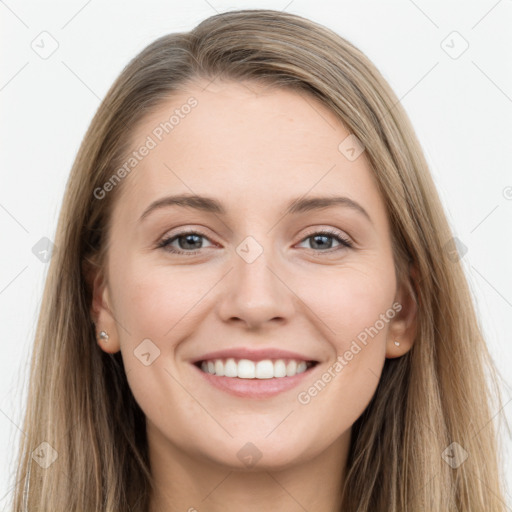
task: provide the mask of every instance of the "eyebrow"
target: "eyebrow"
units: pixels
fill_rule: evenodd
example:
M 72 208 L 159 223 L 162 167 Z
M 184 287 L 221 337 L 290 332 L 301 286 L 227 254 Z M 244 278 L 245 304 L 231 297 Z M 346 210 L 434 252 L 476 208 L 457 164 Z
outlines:
M 226 215 L 226 210 L 222 204 L 216 199 L 208 197 L 190 194 L 184 194 L 180 195 L 167 196 L 152 202 L 139 218 L 139 223 L 152 212 L 163 207 L 176 206 L 184 207 L 221 215 Z M 289 202 L 283 215 L 302 213 L 338 206 L 349 208 L 361 214 L 372 224 L 372 219 L 366 210 L 358 203 L 347 197 L 335 196 L 331 196 L 319 197 L 299 198 L 295 199 Z

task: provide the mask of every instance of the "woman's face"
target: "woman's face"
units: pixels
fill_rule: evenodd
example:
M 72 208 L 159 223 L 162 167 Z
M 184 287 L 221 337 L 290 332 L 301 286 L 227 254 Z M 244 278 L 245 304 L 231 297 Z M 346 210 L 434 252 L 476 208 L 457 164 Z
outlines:
M 403 355 L 412 344 L 403 291 L 397 286 L 387 214 L 365 154 L 338 119 L 317 100 L 289 90 L 266 89 L 253 83 L 207 82 L 194 84 L 162 105 L 137 127 L 122 184 L 113 212 L 107 261 L 108 282 L 96 283 L 94 298 L 98 329 L 109 331 L 109 343 L 98 342 L 108 353 L 121 350 L 129 384 L 147 419 L 149 444 L 163 452 L 172 451 L 201 460 L 233 467 L 284 467 L 319 456 L 330 448 L 348 445 L 351 426 L 364 410 L 376 390 L 385 358 Z M 168 198 L 185 195 L 206 198 L 175 202 Z

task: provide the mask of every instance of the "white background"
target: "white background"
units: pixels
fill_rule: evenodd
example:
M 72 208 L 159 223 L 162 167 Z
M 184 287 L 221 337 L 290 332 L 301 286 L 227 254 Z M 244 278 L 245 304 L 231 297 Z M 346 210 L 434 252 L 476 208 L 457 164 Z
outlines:
M 0 254 L 0 460 L 5 462 L 0 468 L 0 509 L 7 510 L 13 483 L 14 464 L 26 392 L 29 359 L 47 265 L 33 256 L 32 247 L 44 236 L 53 240 L 64 187 L 80 142 L 103 96 L 126 63 L 150 42 L 166 33 L 188 30 L 215 12 L 244 8 L 271 8 L 305 16 L 332 29 L 364 51 L 391 85 L 409 115 L 423 147 L 455 236 L 469 249 L 462 259 L 492 354 L 501 372 L 511 385 L 512 348 L 509 321 L 512 317 L 512 170 L 512 0 L 450 1 L 403 0 L 327 1 L 274 0 L 255 2 L 188 1 L 104 2 L 97 0 L 48 1 L 43 3 L 0 1 L 2 59 L 0 65 L 1 136 L 3 143 L 0 150 L 0 218 L 2 250 Z M 45 60 L 32 49 L 45 30 L 58 42 L 58 49 Z M 512 466 L 508 461 L 511 445 L 510 437 L 504 437 L 508 504 L 512 504 Z M 504 388 L 504 413 L 512 419 L 511 387 Z M 453 59 L 465 42 L 470 45 L 464 53 Z

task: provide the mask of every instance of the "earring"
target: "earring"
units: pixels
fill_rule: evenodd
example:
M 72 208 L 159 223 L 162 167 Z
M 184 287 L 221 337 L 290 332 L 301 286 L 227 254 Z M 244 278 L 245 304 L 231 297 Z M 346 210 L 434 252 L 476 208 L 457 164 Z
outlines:
M 399 342 L 395 340 L 394 343 L 396 346 L 400 346 L 400 342 Z
M 98 336 L 99 340 L 100 339 L 106 343 L 108 342 L 109 336 L 107 333 L 108 332 L 101 330 Z

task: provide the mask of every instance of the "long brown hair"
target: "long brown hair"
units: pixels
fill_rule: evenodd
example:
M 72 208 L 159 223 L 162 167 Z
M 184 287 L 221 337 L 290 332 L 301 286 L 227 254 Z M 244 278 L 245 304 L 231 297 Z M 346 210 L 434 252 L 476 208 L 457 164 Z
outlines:
M 404 357 L 386 360 L 381 379 L 370 404 L 354 425 L 344 488 L 344 512 L 457 511 L 505 511 L 493 419 L 501 404 L 495 369 L 487 351 L 461 264 L 446 248 L 452 235 L 422 151 L 405 111 L 381 74 L 361 51 L 331 30 L 298 16 L 273 10 L 239 10 L 212 16 L 189 32 L 165 35 L 148 46 L 127 65 L 104 98 L 84 138 L 69 177 L 55 236 L 56 249 L 49 267 L 35 339 L 26 409 L 14 493 L 14 511 L 147 511 L 152 485 L 144 417 L 128 386 L 120 352 L 108 355 L 98 347 L 92 322 L 89 271 L 102 266 L 107 249 L 110 213 L 122 183 L 100 200 L 94 192 L 111 178 L 129 150 L 132 129 L 147 115 L 193 79 L 221 77 L 236 81 L 255 80 L 273 87 L 288 88 L 313 97 L 325 104 L 363 144 L 390 217 L 396 268 L 400 279 L 409 281 L 418 305 L 418 328 L 414 346 Z M 456 468 L 446 462 L 447 448 L 450 457 L 468 455 Z M 410 265 L 417 269 L 414 280 L 409 274 Z

